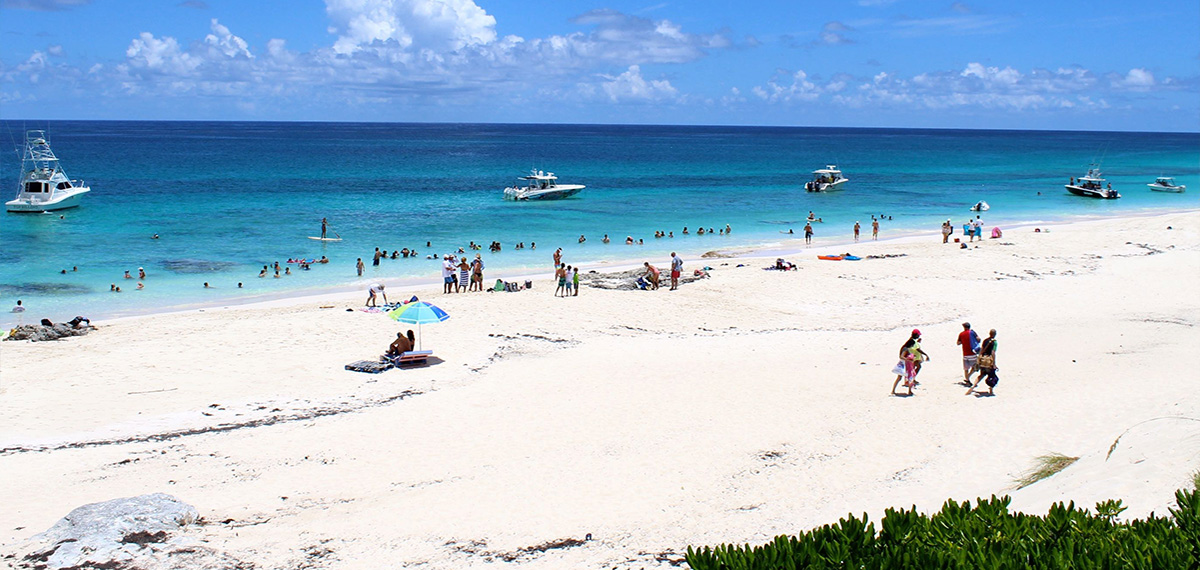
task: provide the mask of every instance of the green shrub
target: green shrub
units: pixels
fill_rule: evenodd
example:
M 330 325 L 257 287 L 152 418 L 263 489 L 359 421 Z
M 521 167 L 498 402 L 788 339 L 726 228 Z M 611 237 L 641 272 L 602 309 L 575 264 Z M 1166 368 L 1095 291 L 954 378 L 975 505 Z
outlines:
M 980 499 L 975 506 L 948 500 L 940 511 L 930 516 L 911 510 L 886 509 L 878 534 L 865 515 L 860 519 L 851 515 L 834 525 L 825 525 L 794 537 L 780 536 L 773 541 L 758 547 L 727 545 L 687 549 L 686 562 L 695 570 L 852 569 L 928 568 L 935 569 L 1071 569 L 1096 568 L 1127 569 L 1200 569 L 1200 492 L 1182 489 L 1176 493 L 1177 508 L 1170 509 L 1170 518 L 1151 515 L 1142 521 L 1118 522 L 1116 518 L 1124 508 L 1118 500 L 1098 503 L 1096 515 L 1070 504 L 1055 503 L 1044 517 L 1009 511 L 1010 497 Z

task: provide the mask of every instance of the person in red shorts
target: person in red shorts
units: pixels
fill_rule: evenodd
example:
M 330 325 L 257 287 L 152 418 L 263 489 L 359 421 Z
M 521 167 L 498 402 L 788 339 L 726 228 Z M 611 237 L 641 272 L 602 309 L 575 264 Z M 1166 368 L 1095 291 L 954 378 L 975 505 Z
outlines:
M 956 344 L 962 346 L 964 375 L 964 382 L 966 386 L 971 386 L 970 377 L 971 374 L 978 371 L 977 359 L 979 347 L 979 339 L 977 334 L 972 330 L 969 322 L 963 322 L 963 330 L 958 336 Z
M 683 266 L 682 259 L 674 252 L 671 253 L 672 258 L 671 265 L 671 285 L 670 290 L 676 290 L 678 286 Z

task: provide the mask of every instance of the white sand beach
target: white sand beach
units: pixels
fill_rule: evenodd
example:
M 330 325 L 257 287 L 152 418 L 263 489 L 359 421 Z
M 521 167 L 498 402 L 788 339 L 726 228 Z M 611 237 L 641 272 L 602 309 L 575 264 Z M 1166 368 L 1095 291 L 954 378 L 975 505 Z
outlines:
M 946 500 L 1011 494 L 1014 508 L 1043 513 L 1054 501 L 1124 499 L 1127 518 L 1164 513 L 1200 466 L 1200 392 L 1192 354 L 1200 342 L 1200 212 L 1190 211 L 1012 229 L 964 250 L 935 236 L 836 247 L 866 258 L 861 261 L 818 261 L 830 246 L 788 256 L 799 271 L 763 271 L 776 257 L 685 259 L 685 272 L 711 265 L 711 278 L 652 292 L 585 288 L 577 298 L 555 298 L 549 278 L 522 292 L 443 295 L 434 283 L 414 293 L 450 313 L 449 321 L 422 326 L 422 344 L 437 355 L 428 366 L 370 375 L 344 370 L 345 363 L 377 357 L 405 325 L 360 310 L 364 294 L 101 321 L 90 335 L 53 342 L 0 343 L 0 560 L 13 565 L 28 551 L 27 542 L 80 504 L 155 492 L 166 492 L 196 507 L 206 523 L 184 530 L 200 544 L 258 568 L 470 568 L 514 564 L 527 568 L 670 568 L 690 545 L 759 542 L 865 512 L 876 522 L 886 507 L 912 506 L 935 511 Z M 982 333 L 997 329 L 1000 382 L 993 397 L 966 396 L 956 338 L 966 320 Z M 912 328 L 921 329 L 929 356 L 914 397 L 889 396 L 897 353 Z M 1061 473 L 1018 491 L 1013 482 L 1048 452 L 1081 458 Z

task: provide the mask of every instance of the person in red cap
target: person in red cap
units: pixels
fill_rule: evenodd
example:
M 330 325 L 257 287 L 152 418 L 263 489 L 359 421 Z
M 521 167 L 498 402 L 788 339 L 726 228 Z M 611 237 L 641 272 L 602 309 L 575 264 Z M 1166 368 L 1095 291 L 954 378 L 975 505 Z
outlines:
M 899 352 L 899 357 L 905 365 L 905 372 L 899 373 L 892 389 L 892 394 L 896 396 L 895 389 L 903 378 L 908 389 L 908 395 L 912 395 L 912 387 L 917 384 L 916 377 L 920 370 L 922 362 L 932 360 L 921 348 L 920 344 L 921 332 L 917 329 L 913 329 L 909 338 Z

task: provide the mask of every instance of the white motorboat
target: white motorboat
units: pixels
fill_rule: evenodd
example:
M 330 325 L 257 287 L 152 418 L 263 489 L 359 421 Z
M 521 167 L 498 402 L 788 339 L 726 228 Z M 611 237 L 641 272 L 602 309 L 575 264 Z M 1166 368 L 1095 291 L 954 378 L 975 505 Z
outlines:
M 813 171 L 813 179 L 805 184 L 805 189 L 810 192 L 827 192 L 841 189 L 848 179 L 842 176 L 842 172 L 838 170 L 836 165 L 828 165 L 824 168 Z
M 987 211 L 990 209 L 990 205 L 986 201 L 981 201 L 971 207 L 970 210 L 978 212 Z
M 1116 199 L 1122 197 L 1119 193 L 1111 188 L 1111 184 L 1105 185 L 1105 180 L 1102 176 L 1098 167 L 1094 165 L 1088 169 L 1087 175 L 1076 180 L 1072 183 L 1065 185 L 1066 189 L 1073 194 L 1086 197 L 1106 199 Z
M 577 194 L 587 186 L 572 184 L 557 184 L 557 178 L 553 172 L 545 172 L 532 169 L 529 175 L 519 178 L 520 183 L 504 189 L 504 195 L 505 199 L 522 201 L 527 200 L 549 200 L 566 198 Z
M 1155 182 L 1147 185 L 1152 191 L 1179 193 L 1185 192 L 1187 186 L 1183 185 L 1175 185 L 1173 177 L 1158 177 Z
M 22 160 L 18 196 L 13 200 L 6 202 L 6 209 L 10 212 L 30 212 L 34 213 L 60 210 L 78 206 L 83 195 L 91 190 L 81 181 L 69 179 L 50 147 L 45 132 L 41 130 L 31 130 L 26 132 L 24 154 Z

